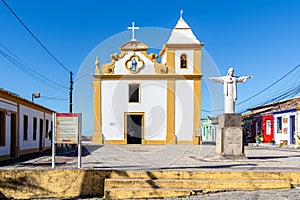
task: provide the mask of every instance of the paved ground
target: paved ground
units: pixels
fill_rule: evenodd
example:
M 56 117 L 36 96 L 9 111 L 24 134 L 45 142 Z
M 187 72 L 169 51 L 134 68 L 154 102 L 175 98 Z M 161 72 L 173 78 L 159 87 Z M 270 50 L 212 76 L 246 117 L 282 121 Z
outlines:
M 262 147 L 245 147 L 245 158 L 234 159 L 226 158 L 222 158 L 215 155 L 215 145 L 93 145 L 86 143 L 83 148 L 82 169 L 107 169 L 130 170 L 186 170 L 225 171 L 300 171 L 300 149 L 288 148 Z M 51 154 L 42 154 L 29 158 L 24 158 L 15 162 L 5 163 L 0 163 L 0 169 L 51 169 Z M 77 169 L 77 156 L 76 152 L 68 151 L 59 151 L 56 157 L 56 169 Z
M 82 169 L 107 169 L 130 170 L 189 170 L 193 171 L 197 170 L 212 171 L 300 171 L 300 149 L 290 148 L 280 148 L 271 146 L 259 147 L 245 147 L 245 158 L 234 159 L 226 158 L 222 158 L 215 155 L 215 145 L 92 145 L 86 142 L 83 148 Z M 229 199 L 265 200 L 284 199 L 300 199 L 300 189 L 296 188 L 295 189 L 285 190 L 246 191 L 233 191 L 210 194 L 200 194 L 195 196 L 180 198 L 176 199 L 218 199 L 222 200 Z M 33 155 L 11 162 L 1 162 L 0 169 L 51 169 L 51 153 L 42 153 Z M 77 156 L 76 152 L 68 151 L 58 151 L 56 158 L 56 169 L 77 169 Z M 91 198 L 95 200 L 100 198 Z

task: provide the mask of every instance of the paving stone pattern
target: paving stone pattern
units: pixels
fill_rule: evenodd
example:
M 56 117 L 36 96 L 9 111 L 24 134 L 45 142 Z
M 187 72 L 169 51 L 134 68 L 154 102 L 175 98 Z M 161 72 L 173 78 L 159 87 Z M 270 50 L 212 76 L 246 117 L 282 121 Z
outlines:
M 288 148 L 264 147 L 245 147 L 245 153 L 246 157 L 237 159 L 231 158 L 223 158 L 215 155 L 215 145 L 96 145 L 84 144 L 82 162 L 82 169 L 106 169 L 129 170 L 183 170 L 228 171 L 300 171 L 300 149 Z M 49 153 L 32 158 L 25 158 L 5 164 L 1 164 L 0 169 L 51 169 L 51 154 Z M 59 151 L 56 157 L 56 169 L 77 169 L 77 153 L 70 151 Z
M 245 150 L 246 157 L 236 159 L 219 157 L 215 155 L 215 145 L 98 145 L 84 144 L 83 152 L 82 165 L 82 169 L 107 169 L 130 170 L 188 170 L 193 171 L 197 170 L 210 171 L 300 171 L 300 149 L 290 148 L 280 148 L 268 146 L 262 147 L 246 147 Z M 291 190 L 239 191 L 232 191 L 207 194 L 201 194 L 188 197 L 178 198 L 174 199 L 240 199 L 255 200 L 280 199 L 300 199 L 300 189 L 296 188 Z M 45 153 L 35 157 L 23 158 L 13 162 L 1 163 L 0 169 L 51 169 L 51 153 Z M 59 151 L 56 157 L 56 169 L 77 169 L 77 157 L 76 152 L 68 151 Z M 96 200 L 104 198 L 102 198 L 90 198 Z

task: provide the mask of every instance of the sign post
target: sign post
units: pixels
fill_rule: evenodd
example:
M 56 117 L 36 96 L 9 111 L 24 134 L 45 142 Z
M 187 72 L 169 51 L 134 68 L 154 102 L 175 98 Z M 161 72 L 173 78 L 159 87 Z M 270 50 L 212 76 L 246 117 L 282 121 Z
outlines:
M 52 152 L 52 169 L 56 168 L 55 167 L 55 129 L 56 125 L 55 118 L 56 120 L 55 113 L 53 113 L 52 116 L 53 125 L 51 134 L 51 138 Z
M 81 168 L 81 132 L 82 114 L 80 113 L 56 113 L 55 118 L 55 139 L 55 143 L 59 143 L 76 144 L 78 145 L 78 168 Z

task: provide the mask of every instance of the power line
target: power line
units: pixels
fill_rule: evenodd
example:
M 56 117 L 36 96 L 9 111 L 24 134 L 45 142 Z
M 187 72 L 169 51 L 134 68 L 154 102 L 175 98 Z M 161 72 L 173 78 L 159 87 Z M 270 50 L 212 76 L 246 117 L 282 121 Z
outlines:
M 68 98 L 64 98 L 50 97 L 42 96 L 39 98 L 50 100 L 60 100 L 64 101 L 68 100 Z
M 10 55 L 0 49 L 0 55 L 1 55 L 15 66 L 18 68 L 30 77 L 35 80 L 41 83 L 49 86 L 55 89 L 59 90 L 62 88 L 67 89 L 68 87 L 62 85 L 56 82 L 51 80 L 39 73 L 34 70 L 21 60 L 15 56 L 12 52 L 10 52 L 13 56 Z M 2 46 L 3 48 L 3 46 L 0 42 L 0 46 Z M 9 51 L 7 48 L 5 49 Z
M 2 1 L 5 5 L 10 11 L 17 19 L 22 25 L 29 33 L 40 45 L 58 64 L 65 70 L 70 73 L 70 70 L 62 64 L 63 63 L 59 61 L 50 51 L 35 35 L 25 24 L 16 14 L 5 1 L 6 0 L 2 0 Z
M 299 67 L 300 67 L 300 64 L 299 64 L 290 71 L 281 77 L 270 85 L 265 88 L 257 93 L 248 98 L 241 102 L 236 105 L 238 105 L 242 104 L 248 101 L 253 98 L 262 93 L 273 86 L 279 82 L 287 76 L 294 71 Z
M 285 88 L 288 88 L 284 90 L 280 89 L 275 92 L 273 92 L 273 95 L 268 95 L 270 96 L 266 98 L 266 97 L 258 102 L 257 100 L 256 103 L 257 104 L 250 106 L 252 107 L 256 107 L 262 105 L 268 104 L 273 102 L 277 102 L 281 100 L 294 97 L 300 94 L 300 82 L 296 76 L 296 81 L 293 81 L 293 83 L 291 83 L 293 79 L 291 78 L 295 76 L 293 75 L 288 81 L 284 83 Z M 240 109 L 238 110 L 244 110 L 240 112 L 245 112 L 249 109 L 245 108 Z M 296 75 L 298 73 L 297 71 Z M 290 83 L 292 84 L 289 84 Z
M 0 54 L 9 61 L 17 67 L 19 68 L 25 73 L 34 79 L 38 81 L 46 83 L 50 85 L 51 84 L 55 85 L 59 87 L 67 89 L 68 87 L 54 81 L 46 77 L 35 70 L 19 58 L 10 50 L 6 47 L 0 42 L 0 47 L 1 47 L 7 51 L 8 53 L 5 52 L 0 49 Z M 12 55 L 9 55 L 10 54 Z

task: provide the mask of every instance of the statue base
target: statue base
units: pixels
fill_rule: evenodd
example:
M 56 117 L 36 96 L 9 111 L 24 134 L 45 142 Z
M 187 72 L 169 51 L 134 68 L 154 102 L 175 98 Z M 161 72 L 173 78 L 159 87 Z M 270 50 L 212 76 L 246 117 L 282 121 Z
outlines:
M 229 157 L 235 157 L 240 158 L 245 156 L 244 151 L 243 140 L 243 136 L 241 124 L 241 114 L 235 113 L 226 113 L 224 114 L 220 114 L 218 117 L 218 126 L 216 134 L 216 154 L 220 156 Z

